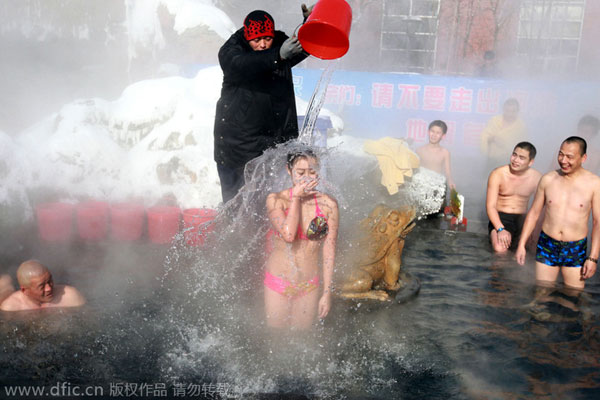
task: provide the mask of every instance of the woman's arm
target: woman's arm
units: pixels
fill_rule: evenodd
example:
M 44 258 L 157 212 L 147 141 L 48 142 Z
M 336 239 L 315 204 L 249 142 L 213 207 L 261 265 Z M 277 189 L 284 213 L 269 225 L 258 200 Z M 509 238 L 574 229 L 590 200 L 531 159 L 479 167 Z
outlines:
M 298 227 L 300 212 L 300 203 L 299 198 L 292 195 L 287 215 L 285 214 L 283 201 L 278 201 L 279 193 L 272 193 L 268 195 L 266 203 L 268 216 L 272 226 L 286 242 L 290 243 L 294 241 Z
M 328 314 L 331 308 L 331 297 L 333 286 L 333 276 L 335 261 L 335 256 L 339 223 L 338 205 L 334 199 L 328 198 L 328 202 L 330 203 L 331 211 L 327 217 L 328 221 L 329 231 L 324 241 L 322 252 L 323 254 L 323 285 L 324 289 L 323 294 L 319 302 L 318 314 L 321 319 L 325 318 Z
M 282 201 L 277 201 L 279 195 L 287 195 L 287 190 L 280 194 L 276 193 L 272 193 L 268 195 L 266 204 L 268 216 L 271 223 L 274 228 L 286 242 L 290 243 L 295 240 L 298 227 L 300 222 L 301 204 L 302 199 L 306 197 L 311 197 L 317 193 L 314 189 L 318 183 L 318 180 L 304 180 L 299 182 L 291 188 L 291 195 L 290 204 L 286 215 Z

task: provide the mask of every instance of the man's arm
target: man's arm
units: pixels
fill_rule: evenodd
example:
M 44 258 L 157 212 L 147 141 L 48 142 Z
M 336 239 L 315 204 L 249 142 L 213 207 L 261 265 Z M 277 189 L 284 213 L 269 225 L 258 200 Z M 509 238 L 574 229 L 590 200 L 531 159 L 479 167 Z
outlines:
M 591 243 L 591 249 L 588 256 L 596 260 L 598 259 L 600 252 L 600 181 L 600 177 L 596 182 L 592 197 L 592 217 L 593 221 Z M 590 278 L 595 274 L 597 267 L 597 262 L 593 262 L 592 260 L 586 259 L 582 269 L 582 276 L 584 280 Z
M 0 274 L 0 304 L 1 304 L 3 300 L 7 298 L 9 295 L 13 293 L 15 289 L 14 288 L 12 284 L 12 281 L 9 275 Z
M 503 225 L 500 219 L 499 214 L 497 210 L 497 201 L 499 193 L 500 181 L 500 172 L 497 168 L 490 173 L 488 180 L 486 199 L 486 212 L 490 221 L 496 230 L 504 226 Z
M 279 67 L 278 63 L 282 62 L 279 58 L 279 52 L 280 46 L 261 51 L 250 51 L 244 48 L 238 43 L 230 38 L 221 48 L 218 54 L 219 62 L 224 72 L 239 79 L 246 79 L 265 71 L 274 71 Z
M 21 309 L 16 293 L 18 293 L 19 292 L 14 292 L 14 293 L 8 296 L 0 305 L 0 310 L 5 311 L 17 311 Z
M 86 300 L 82 293 L 74 287 L 70 286 L 65 286 L 65 295 L 64 293 L 65 300 L 63 305 L 67 307 L 78 307 L 84 305 L 86 302 Z
M 486 198 L 486 211 L 489 219 L 497 233 L 497 243 L 492 243 L 496 251 L 502 251 L 503 248 L 507 249 L 511 246 L 512 237 L 511 233 L 505 230 L 497 209 L 497 201 L 498 199 L 502 172 L 498 169 L 493 170 L 488 179 L 488 182 Z
M 425 146 L 421 146 L 417 148 L 413 151 L 418 155 L 419 159 L 419 165 L 422 166 L 423 154 L 423 147 Z
M 447 181 L 448 181 L 448 185 L 451 189 L 455 189 L 455 184 L 452 177 L 451 170 L 450 152 L 446 149 L 445 148 L 444 159 L 444 169 Z
M 547 178 L 548 175 L 544 175 L 538 184 L 536 193 L 533 202 L 524 222 L 520 238 L 516 252 L 516 257 L 517 261 L 520 265 L 524 265 L 526 253 L 525 246 L 534 229 L 545 204 L 545 190 Z
M 298 64 L 306 59 L 309 55 L 309 53 L 307 53 L 304 49 L 304 51 L 288 60 L 286 60 L 289 64 L 292 67 Z

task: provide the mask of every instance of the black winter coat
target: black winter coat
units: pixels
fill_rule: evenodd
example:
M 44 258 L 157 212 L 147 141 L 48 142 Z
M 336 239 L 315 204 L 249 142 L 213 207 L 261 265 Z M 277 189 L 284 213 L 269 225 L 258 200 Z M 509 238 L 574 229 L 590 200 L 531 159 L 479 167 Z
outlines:
M 214 130 L 214 158 L 217 163 L 232 168 L 240 168 L 252 159 L 260 155 L 269 147 L 298 137 L 298 127 L 291 67 L 305 59 L 307 55 L 301 54 L 290 60 L 281 60 L 279 56 L 280 47 L 287 37 L 282 31 L 276 31 L 271 48 L 263 51 L 253 51 L 244 37 L 242 28 L 233 34 L 219 50 L 218 57 L 224 75 L 221 96 L 217 103 Z

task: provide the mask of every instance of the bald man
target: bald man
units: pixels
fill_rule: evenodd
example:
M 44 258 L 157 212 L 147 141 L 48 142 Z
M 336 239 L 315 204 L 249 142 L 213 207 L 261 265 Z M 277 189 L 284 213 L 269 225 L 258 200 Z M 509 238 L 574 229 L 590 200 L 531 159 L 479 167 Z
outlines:
M 53 307 L 77 307 L 83 305 L 86 301 L 83 295 L 76 288 L 66 285 L 54 285 L 52 275 L 46 266 L 35 260 L 29 260 L 22 263 L 17 270 L 17 279 L 20 289 L 9 295 L 0 305 L 0 310 L 7 311 L 15 311 L 32 310 Z

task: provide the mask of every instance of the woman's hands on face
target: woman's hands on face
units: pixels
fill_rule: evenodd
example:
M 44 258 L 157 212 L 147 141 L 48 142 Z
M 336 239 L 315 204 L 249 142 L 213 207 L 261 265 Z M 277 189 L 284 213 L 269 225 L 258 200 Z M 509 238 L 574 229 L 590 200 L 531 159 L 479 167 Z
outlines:
M 292 197 L 300 198 L 301 199 L 308 196 L 311 196 L 317 193 L 316 187 L 319 182 L 319 177 L 313 178 L 306 176 L 298 179 L 292 189 Z

